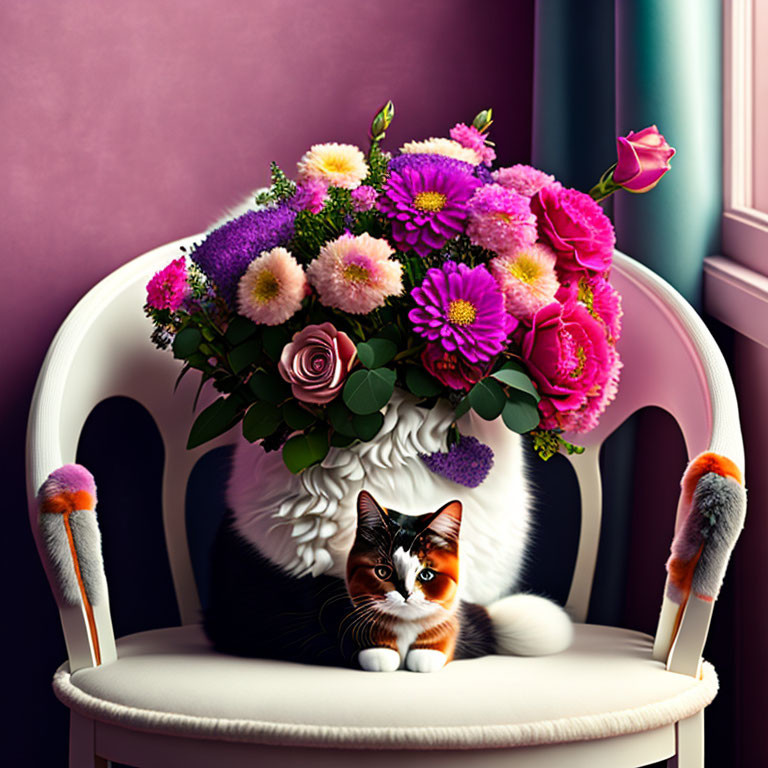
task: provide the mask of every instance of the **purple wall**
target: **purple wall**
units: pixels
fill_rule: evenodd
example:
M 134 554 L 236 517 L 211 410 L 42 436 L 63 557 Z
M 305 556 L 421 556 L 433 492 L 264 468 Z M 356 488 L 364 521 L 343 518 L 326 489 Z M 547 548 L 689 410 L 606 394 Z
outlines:
M 11 0 L 0 7 L 0 136 L 4 165 L 0 197 L 0 222 L 6 282 L 0 314 L 5 341 L 0 420 L 4 429 L 3 450 L 10 555 L 2 558 L 5 582 L 24 586 L 12 591 L 4 613 L 19 632 L 3 658 L 23 663 L 25 678 L 19 678 L 18 724 L 11 724 L 27 765 L 64 764 L 64 709 L 53 701 L 48 681 L 64 653 L 54 607 L 28 531 L 23 486 L 23 447 L 26 415 L 36 374 L 52 336 L 65 315 L 88 288 L 119 265 L 154 246 L 199 231 L 248 190 L 265 182 L 269 160 L 275 159 L 291 172 L 297 159 L 311 143 L 331 140 L 363 142 L 371 114 L 389 97 L 396 103 L 397 118 L 387 140 L 392 148 L 406 139 L 442 135 L 457 121 L 471 119 L 482 107 L 494 106 L 496 121 L 493 131 L 502 164 L 528 160 L 530 143 L 533 0 L 488 0 L 480 6 L 471 0 L 322 0 L 133 0 L 129 3 L 100 3 L 95 0 Z M 42 717 L 49 721 L 48 738 L 42 741 L 33 730 Z

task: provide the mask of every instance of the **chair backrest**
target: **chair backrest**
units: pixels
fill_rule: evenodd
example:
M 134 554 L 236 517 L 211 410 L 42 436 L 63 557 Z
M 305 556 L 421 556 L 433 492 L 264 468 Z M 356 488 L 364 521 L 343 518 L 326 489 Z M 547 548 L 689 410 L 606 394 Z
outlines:
M 27 483 L 31 522 L 38 543 L 35 492 L 51 471 L 75 459 L 79 435 L 89 414 L 98 403 L 112 396 L 129 396 L 143 405 L 155 419 L 166 450 L 163 483 L 163 518 L 169 557 L 182 623 L 198 621 L 199 601 L 186 536 L 185 491 L 190 472 L 201 455 L 215 446 L 234 441 L 233 433 L 192 451 L 185 450 L 197 383 L 191 374 L 173 391 L 181 367 L 171 354 L 158 352 L 148 340 L 153 327 L 142 311 L 148 278 L 202 237 L 198 235 L 164 245 L 124 265 L 95 286 L 70 313 L 51 344 L 37 382 L 29 420 L 27 450 Z M 659 277 L 617 251 L 611 280 L 623 296 L 624 318 L 619 350 L 624 364 L 618 396 L 593 432 L 573 437 L 573 441 L 588 447 L 584 454 L 571 457 L 581 489 L 582 518 L 580 542 L 567 608 L 577 621 L 586 617 L 598 549 L 602 503 L 599 452 L 603 441 L 635 411 L 652 404 L 671 412 L 681 428 L 690 457 L 708 449 L 728 456 L 743 469 L 743 451 L 735 396 L 726 363 L 702 321 L 685 300 Z M 81 614 L 59 607 L 72 666 L 89 666 L 93 657 Z M 99 637 L 113 637 L 108 605 L 96 617 Z M 201 400 L 203 405 L 216 394 L 209 389 Z

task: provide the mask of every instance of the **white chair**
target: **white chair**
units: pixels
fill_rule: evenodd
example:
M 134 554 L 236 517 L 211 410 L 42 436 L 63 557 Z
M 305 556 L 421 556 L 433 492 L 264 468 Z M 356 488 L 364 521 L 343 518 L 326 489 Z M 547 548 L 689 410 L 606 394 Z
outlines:
M 185 531 L 184 488 L 193 465 L 211 445 L 187 452 L 185 446 L 196 383 L 191 375 L 171 394 L 180 367 L 170 354 L 157 351 L 149 341 L 151 325 L 142 312 L 146 280 L 199 236 L 162 246 L 128 263 L 103 280 L 81 300 L 58 331 L 44 362 L 34 395 L 28 430 L 27 477 L 32 527 L 40 549 L 35 492 L 51 471 L 74 460 L 79 434 L 93 406 L 109 396 L 125 395 L 143 404 L 154 417 L 165 444 L 163 511 L 167 546 L 182 625 L 114 639 L 108 600 L 95 607 L 91 632 L 83 607 L 58 604 L 69 657 L 53 677 L 56 695 L 70 710 L 70 767 L 101 766 L 112 760 L 139 766 L 368 766 L 581 766 L 615 768 L 645 765 L 677 755 L 681 768 L 703 765 L 703 710 L 717 692 L 714 668 L 700 659 L 714 603 L 691 597 L 672 642 L 677 606 L 664 598 L 657 638 L 623 629 L 585 624 L 598 548 L 601 510 L 600 446 L 606 437 L 637 409 L 651 404 L 668 410 L 681 426 L 690 458 L 708 449 L 728 457 L 743 469 L 743 453 L 736 401 L 728 369 L 714 341 L 693 309 L 664 281 L 628 257 L 617 252 L 612 280 L 624 297 L 624 330 L 620 346 L 624 364 L 620 393 L 588 440 L 586 453 L 571 458 L 581 488 L 581 536 L 567 607 L 576 624 L 574 645 L 562 654 L 541 658 L 493 657 L 457 662 L 429 678 L 404 672 L 375 677 L 358 671 L 225 656 L 211 651 L 199 625 L 199 605 Z M 100 665 L 96 661 L 94 633 L 98 638 Z M 233 440 L 225 434 L 216 445 Z

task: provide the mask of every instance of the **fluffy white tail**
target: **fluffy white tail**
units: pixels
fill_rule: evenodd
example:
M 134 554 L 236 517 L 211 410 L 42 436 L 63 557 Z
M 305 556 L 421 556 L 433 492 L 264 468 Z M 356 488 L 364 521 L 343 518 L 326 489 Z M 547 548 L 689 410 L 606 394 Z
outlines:
M 565 650 L 571 643 L 573 632 L 571 620 L 560 606 L 542 597 L 526 594 L 517 594 L 500 599 L 486 607 L 495 633 L 498 653 L 529 656 L 548 655 Z

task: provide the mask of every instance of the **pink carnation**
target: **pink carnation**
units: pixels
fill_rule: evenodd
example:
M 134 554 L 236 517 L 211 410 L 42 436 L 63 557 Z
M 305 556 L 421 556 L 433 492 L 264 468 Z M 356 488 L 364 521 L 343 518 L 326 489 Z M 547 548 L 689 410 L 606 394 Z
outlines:
M 613 226 L 599 205 L 588 195 L 577 190 L 551 185 L 541 189 L 531 200 L 531 209 L 537 218 L 540 239 L 556 251 L 558 269 L 565 274 L 584 271 L 603 274 L 609 269 L 612 261 L 615 238 Z
M 517 249 L 491 260 L 490 269 L 504 295 L 506 310 L 513 315 L 523 319 L 529 317 L 542 307 L 554 301 L 560 286 L 555 273 L 556 258 L 554 252 L 543 244 L 536 243 L 529 246 Z
M 351 191 L 350 196 L 352 200 L 352 207 L 355 212 L 363 212 L 371 210 L 375 205 L 378 194 L 375 188 L 368 185 L 362 185 Z
M 532 245 L 536 239 L 536 219 L 531 211 L 528 199 L 497 184 L 489 184 L 478 188 L 468 203 L 469 215 L 467 233 L 472 243 L 501 254 Z
M 485 137 L 477 128 L 460 123 L 454 126 L 450 131 L 450 137 L 455 141 L 467 148 L 474 150 L 485 165 L 490 167 L 492 163 L 496 158 L 496 154 L 492 147 L 486 144 Z
M 523 358 L 541 395 L 539 406 L 542 416 L 542 427 L 549 429 L 564 429 L 570 431 L 587 431 L 596 425 L 598 417 L 615 395 L 620 364 L 615 348 L 608 341 L 602 323 L 591 316 L 585 307 L 578 303 L 570 302 L 565 305 L 555 302 L 538 310 L 532 320 L 531 328 L 523 335 L 521 349 Z
M 517 164 L 511 167 L 501 168 L 493 172 L 492 177 L 495 182 L 522 195 L 530 198 L 542 188 L 556 182 L 554 176 L 545 173 L 531 166 L 522 164 Z
M 578 301 L 584 305 L 592 316 L 600 320 L 605 326 L 609 341 L 616 343 L 621 333 L 621 318 L 623 313 L 621 305 L 621 296 L 603 276 L 594 276 L 582 275 L 578 280 L 562 286 L 558 291 L 556 297 L 561 303 L 574 302 Z
M 147 285 L 147 304 L 154 309 L 161 310 L 167 309 L 174 313 L 180 308 L 189 291 L 187 283 L 187 272 L 185 260 L 183 256 L 171 262 L 171 263 L 153 276 Z
M 328 185 L 326 181 L 318 178 L 308 178 L 298 184 L 296 191 L 291 201 L 291 207 L 297 210 L 306 210 L 314 214 L 319 213 L 323 208 L 328 197 Z
M 372 237 L 367 233 L 357 236 L 346 234 L 323 246 L 318 256 L 307 268 L 308 278 L 317 291 L 321 304 L 353 314 L 366 314 L 383 305 L 388 296 L 399 295 L 402 291 L 402 265 L 391 257 L 395 252 L 386 240 Z

